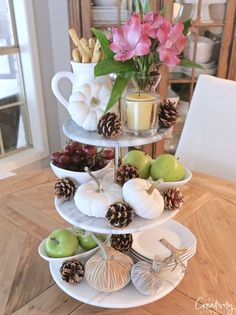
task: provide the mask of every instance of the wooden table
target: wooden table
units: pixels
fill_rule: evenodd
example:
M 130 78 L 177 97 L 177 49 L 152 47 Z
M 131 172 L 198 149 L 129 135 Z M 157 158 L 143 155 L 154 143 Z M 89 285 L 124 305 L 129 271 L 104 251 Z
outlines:
M 55 178 L 51 171 L 47 170 L 38 170 L 16 176 L 0 182 L 0 229 L 1 233 L 0 242 L 0 314 L 28 315 L 43 314 L 69 315 L 114 314 L 145 315 L 156 314 L 161 315 L 230 314 L 229 309 L 236 306 L 236 184 L 200 174 L 195 173 L 190 183 L 182 189 L 185 197 L 184 207 L 175 219 L 189 228 L 196 236 L 198 241 L 196 254 L 189 263 L 189 272 L 178 287 L 172 293 L 160 300 L 145 306 L 126 310 L 118 309 L 114 310 L 96 307 L 84 304 L 69 297 L 57 287 L 50 276 L 48 264 L 38 256 L 37 249 L 39 244 L 52 230 L 69 225 L 57 215 L 53 202 L 53 183 Z M 210 308 L 206 303 L 213 303 Z

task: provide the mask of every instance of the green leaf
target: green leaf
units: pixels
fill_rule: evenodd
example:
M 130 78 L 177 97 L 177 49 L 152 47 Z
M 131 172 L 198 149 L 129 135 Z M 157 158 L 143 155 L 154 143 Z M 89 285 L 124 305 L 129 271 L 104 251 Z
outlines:
M 114 53 L 109 47 L 110 43 L 105 34 L 100 30 L 93 28 L 92 29 L 92 30 L 95 35 L 99 41 L 101 46 L 102 50 L 107 57 L 109 58 L 113 58 L 115 54 Z
M 146 0 L 145 2 L 144 11 L 145 14 L 151 11 L 151 7 L 149 1 L 150 0 Z
M 94 71 L 95 77 L 104 75 L 112 73 L 116 73 L 129 72 L 134 71 L 134 69 L 132 64 L 130 61 L 122 62 L 116 61 L 113 59 L 106 59 L 102 60 L 95 66 Z
M 129 81 L 129 78 L 126 78 L 122 76 L 118 76 L 113 86 L 110 98 L 105 110 L 105 113 L 107 113 L 116 103 L 119 99 L 122 93 L 127 85 Z
M 180 65 L 188 68 L 189 67 L 197 68 L 202 69 L 204 70 L 203 66 L 199 64 L 193 62 L 193 61 L 186 59 L 180 59 Z
M 166 14 L 167 10 L 167 6 L 164 6 L 162 10 L 160 11 L 160 15 L 164 17 Z
M 142 5 L 141 0 L 136 0 L 135 11 L 141 13 L 143 13 L 143 9 Z
M 191 25 L 191 19 L 188 19 L 183 22 L 184 26 L 183 34 L 186 36 L 187 36 L 189 29 Z

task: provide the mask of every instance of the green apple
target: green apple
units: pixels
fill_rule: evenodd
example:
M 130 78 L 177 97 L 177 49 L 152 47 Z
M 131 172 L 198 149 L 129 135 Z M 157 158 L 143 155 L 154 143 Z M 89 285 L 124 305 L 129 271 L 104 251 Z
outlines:
M 59 258 L 71 256 L 76 254 L 78 247 L 78 242 L 77 238 L 75 234 L 69 230 L 63 229 L 57 229 L 52 232 L 47 239 L 45 244 L 46 248 L 46 252 L 49 257 L 55 258 Z
M 140 178 L 145 179 L 149 178 L 150 174 L 150 170 L 152 162 L 152 158 L 148 154 L 138 150 L 133 150 L 129 152 L 128 152 L 125 157 L 125 163 L 128 163 L 134 166 L 138 169 L 139 175 Z
M 96 242 L 93 238 L 91 234 L 90 233 L 85 231 L 85 230 L 80 229 L 78 230 L 77 231 L 77 236 L 79 243 L 79 244 L 83 249 L 87 251 L 92 249 L 98 246 Z M 95 236 L 103 242 L 106 240 L 106 235 L 102 234 L 95 234 Z
M 157 180 L 161 178 L 166 182 L 170 182 L 179 181 L 183 179 L 185 175 L 185 170 L 182 164 L 173 155 L 169 154 L 163 154 L 159 156 L 153 161 L 151 168 L 151 176 L 153 180 Z

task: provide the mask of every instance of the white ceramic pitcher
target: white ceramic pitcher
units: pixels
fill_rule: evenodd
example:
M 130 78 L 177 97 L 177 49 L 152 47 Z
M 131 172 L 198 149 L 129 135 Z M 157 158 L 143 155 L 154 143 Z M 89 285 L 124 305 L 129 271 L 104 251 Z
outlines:
M 96 78 L 94 76 L 94 68 L 96 64 L 97 63 L 78 63 L 71 61 L 72 68 L 73 72 L 65 71 L 60 72 L 56 73 L 52 79 L 51 86 L 52 90 L 54 94 L 61 104 L 68 108 L 69 102 L 65 99 L 61 93 L 58 85 L 60 80 L 64 78 L 66 78 L 70 80 L 72 84 L 72 93 L 73 93 L 80 90 L 80 86 L 87 83 L 97 82 L 108 85 L 110 88 L 111 86 L 111 81 L 108 75 L 102 76 L 100 76 Z

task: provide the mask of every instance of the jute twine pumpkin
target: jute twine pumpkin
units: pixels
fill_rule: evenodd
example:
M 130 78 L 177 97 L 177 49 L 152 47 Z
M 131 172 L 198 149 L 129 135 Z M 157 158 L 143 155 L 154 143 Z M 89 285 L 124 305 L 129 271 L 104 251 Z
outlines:
M 103 292 L 111 292 L 119 290 L 126 286 L 130 280 L 130 272 L 133 265 L 132 259 L 128 256 L 104 244 L 93 235 L 94 239 L 99 244 L 100 250 L 93 256 L 88 260 L 85 266 L 85 277 L 89 285 L 96 290 Z
M 154 294 L 162 287 L 163 283 L 159 275 L 160 269 L 157 263 L 158 257 L 156 255 L 153 261 L 153 266 L 149 263 L 144 261 L 140 261 L 135 264 L 132 268 L 131 273 L 131 278 L 134 285 L 139 292 L 145 295 L 152 295 Z

